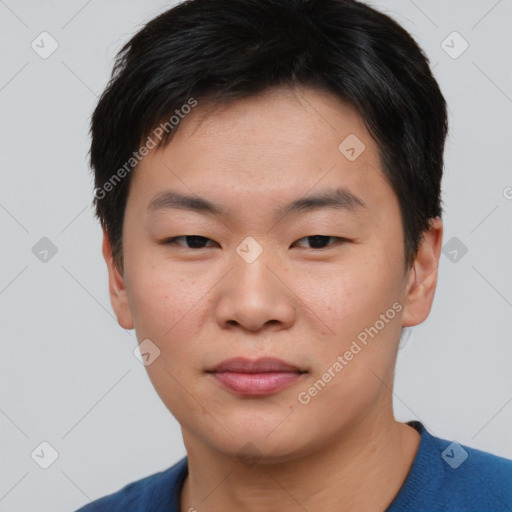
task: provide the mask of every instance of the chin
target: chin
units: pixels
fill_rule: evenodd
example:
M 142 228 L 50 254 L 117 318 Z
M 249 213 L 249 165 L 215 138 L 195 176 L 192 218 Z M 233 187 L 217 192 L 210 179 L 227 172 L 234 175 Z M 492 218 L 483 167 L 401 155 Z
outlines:
M 294 428 L 280 426 L 275 429 L 279 421 L 269 428 L 265 426 L 260 428 L 254 425 L 250 428 L 241 428 L 240 424 L 231 424 L 226 422 L 222 425 L 231 435 L 223 431 L 221 436 L 211 437 L 212 429 L 203 432 L 204 439 L 214 450 L 222 453 L 226 456 L 245 463 L 249 466 L 283 463 L 294 460 L 314 451 L 314 442 L 305 437 L 304 430 L 298 431 Z

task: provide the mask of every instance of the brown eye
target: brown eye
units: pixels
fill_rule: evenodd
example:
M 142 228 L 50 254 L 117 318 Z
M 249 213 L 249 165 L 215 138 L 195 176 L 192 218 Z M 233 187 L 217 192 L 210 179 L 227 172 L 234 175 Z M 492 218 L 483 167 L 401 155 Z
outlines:
M 329 243 L 330 240 L 336 242 L 340 241 L 344 241 L 345 239 L 338 237 L 322 235 L 311 235 L 298 240 L 294 244 L 294 245 L 298 244 L 303 241 L 307 241 L 307 243 L 311 244 L 311 247 L 306 247 L 304 248 L 318 249 L 322 249 L 333 245 L 333 243 Z
M 184 236 L 173 237 L 166 240 L 164 242 L 165 245 L 176 245 L 191 249 L 200 249 L 205 248 L 208 241 L 214 242 L 210 239 L 202 236 L 196 235 L 182 235 Z M 185 246 L 180 242 L 185 241 Z

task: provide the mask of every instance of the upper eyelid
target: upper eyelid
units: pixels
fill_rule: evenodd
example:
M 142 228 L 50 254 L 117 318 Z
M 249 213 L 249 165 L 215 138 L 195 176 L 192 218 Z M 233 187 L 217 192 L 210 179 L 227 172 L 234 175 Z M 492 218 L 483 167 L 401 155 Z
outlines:
M 318 234 L 314 235 L 307 235 L 294 241 L 292 245 L 298 242 L 314 236 L 319 236 L 327 238 L 331 238 L 337 241 L 348 241 L 348 239 L 344 237 L 341 237 L 333 235 L 327 235 Z M 200 235 L 178 235 L 180 236 L 171 237 L 162 241 L 163 244 L 167 244 L 173 242 L 177 239 L 189 237 L 198 237 L 217 243 L 219 243 L 214 240 Z M 197 250 L 206 248 L 207 247 L 197 248 L 191 248 L 184 246 L 184 248 L 189 249 L 193 249 Z M 322 249 L 316 248 L 310 248 L 317 251 Z M 331 246 L 334 244 L 329 244 L 326 248 Z
M 348 241 L 348 239 L 344 237 L 341 237 L 333 235 L 310 235 L 301 238 L 292 243 L 295 244 L 295 243 L 313 236 L 320 236 L 334 239 L 335 242 L 346 241 Z M 334 244 L 330 244 L 325 248 L 332 246 Z M 314 250 L 317 248 L 310 248 Z M 318 249 L 316 250 L 320 250 L 322 249 Z
M 200 237 L 212 242 L 219 243 L 214 240 L 207 237 L 205 237 L 201 235 L 178 235 L 180 236 L 170 237 L 165 239 L 160 243 L 165 244 L 166 244 L 177 241 L 176 240 L 176 239 L 185 238 L 194 236 L 195 237 Z

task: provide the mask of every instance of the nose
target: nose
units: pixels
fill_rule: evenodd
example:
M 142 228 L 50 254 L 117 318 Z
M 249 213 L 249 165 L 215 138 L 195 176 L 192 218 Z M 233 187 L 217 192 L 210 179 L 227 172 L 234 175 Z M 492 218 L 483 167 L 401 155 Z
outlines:
M 295 320 L 297 298 L 286 283 L 284 267 L 268 250 L 264 250 L 256 260 L 249 263 L 235 253 L 233 260 L 233 267 L 227 277 L 217 289 L 218 294 L 215 312 L 217 321 L 222 328 L 237 326 L 249 331 L 257 331 L 268 327 L 277 330 L 289 327 Z

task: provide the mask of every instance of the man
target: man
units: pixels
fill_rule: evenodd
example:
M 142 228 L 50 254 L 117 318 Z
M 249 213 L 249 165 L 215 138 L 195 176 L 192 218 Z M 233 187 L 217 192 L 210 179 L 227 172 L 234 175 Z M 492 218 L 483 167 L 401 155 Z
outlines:
M 164 472 L 146 477 L 82 509 L 137 511 L 354 511 L 511 510 L 512 461 L 435 438 L 418 422 L 400 423 L 394 419 L 392 405 L 394 367 L 402 329 L 425 321 L 434 297 L 443 230 L 440 194 L 447 121 L 446 104 L 425 57 L 410 35 L 390 18 L 360 2 L 343 0 L 188 0 L 152 20 L 127 43 L 118 56 L 112 78 L 92 117 L 91 163 L 95 173 L 95 206 L 104 231 L 103 251 L 108 268 L 111 301 L 121 327 L 135 330 L 149 376 L 161 399 L 180 424 L 188 456 Z

